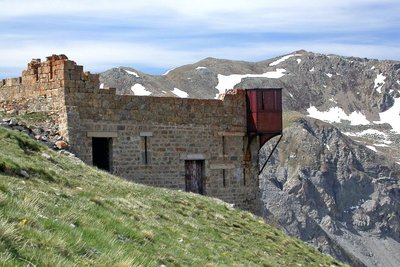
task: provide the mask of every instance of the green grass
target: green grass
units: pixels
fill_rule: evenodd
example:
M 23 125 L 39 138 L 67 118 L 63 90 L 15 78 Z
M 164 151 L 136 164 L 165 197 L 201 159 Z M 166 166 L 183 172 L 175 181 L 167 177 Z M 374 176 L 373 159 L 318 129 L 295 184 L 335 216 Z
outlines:
M 28 125 L 32 124 L 36 124 L 44 122 L 48 120 L 49 116 L 50 115 L 46 112 L 30 112 L 18 116 L 16 117 L 18 121 Z
M 282 117 L 283 123 L 283 128 L 287 128 L 291 126 L 299 119 L 305 116 L 299 112 L 295 111 L 286 111 L 288 112 L 283 112 L 283 119 Z
M 13 114 L 8 114 L 1 111 L 0 112 L 0 117 L 12 117 L 16 118 L 17 121 L 26 124 L 35 124 L 42 123 L 48 121 L 48 120 L 50 116 L 47 112 L 30 112 L 19 115 Z
M 221 201 L 206 197 L 172 190 L 153 188 L 134 184 L 87 166 L 80 162 L 55 153 L 18 132 L 0 128 L 0 266 L 206 266 L 340 266 L 340 263 L 300 241 L 286 236 L 278 230 L 264 223 L 261 218 L 256 217 L 249 213 L 234 209 Z M 21 174 L 22 170 L 28 173 L 30 178 L 26 179 Z M 43 152 L 51 156 L 49 161 Z

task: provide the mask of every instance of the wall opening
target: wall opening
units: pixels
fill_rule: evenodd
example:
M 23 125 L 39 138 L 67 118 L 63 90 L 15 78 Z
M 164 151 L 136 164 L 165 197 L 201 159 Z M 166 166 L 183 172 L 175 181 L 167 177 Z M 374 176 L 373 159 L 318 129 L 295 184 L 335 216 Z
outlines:
M 102 137 L 93 137 L 92 140 L 92 153 L 93 165 L 99 168 L 107 171 L 111 171 L 112 151 L 112 138 Z
M 185 163 L 185 188 L 187 192 L 192 192 L 200 194 L 205 194 L 204 168 L 204 160 L 186 160 Z
M 150 145 L 150 137 L 154 136 L 153 135 L 153 133 L 149 131 L 147 132 L 140 132 L 140 136 L 143 137 L 142 140 L 142 148 L 143 150 L 141 154 L 142 154 L 142 164 L 147 165 L 151 164 L 151 152 L 149 151 Z
M 54 78 L 54 77 L 53 62 L 48 63 L 50 64 L 50 80 L 53 80 Z

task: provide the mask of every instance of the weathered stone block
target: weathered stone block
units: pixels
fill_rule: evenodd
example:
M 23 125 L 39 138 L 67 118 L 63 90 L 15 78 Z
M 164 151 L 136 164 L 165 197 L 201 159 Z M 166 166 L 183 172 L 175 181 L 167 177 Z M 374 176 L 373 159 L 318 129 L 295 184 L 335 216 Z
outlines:
M 76 63 L 72 61 L 68 61 L 70 60 L 64 62 L 64 69 L 69 70 L 74 70 L 75 68 Z

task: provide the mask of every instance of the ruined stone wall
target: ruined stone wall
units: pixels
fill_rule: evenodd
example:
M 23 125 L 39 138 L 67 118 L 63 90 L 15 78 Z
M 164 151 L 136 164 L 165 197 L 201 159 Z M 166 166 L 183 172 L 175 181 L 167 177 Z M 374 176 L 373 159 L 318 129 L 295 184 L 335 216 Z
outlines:
M 44 63 L 39 59 L 34 59 L 28 64 L 27 69 L 23 71 L 21 77 L 0 80 L 0 111 L 11 114 L 18 115 L 33 112 L 46 112 L 49 116 L 59 127 L 60 135 L 68 139 L 67 115 L 65 101 L 65 88 L 69 86 L 78 88 L 83 87 L 98 87 L 98 76 L 83 72 L 83 67 L 70 60 L 64 55 L 51 55 Z
M 23 71 L 22 76 L 18 78 L 5 79 L 0 81 L 0 108 L 2 112 L 19 115 L 29 112 L 46 112 L 50 114 L 55 113 L 61 114 L 64 104 L 62 81 L 64 75 L 61 63 L 62 60 L 56 60 L 54 58 L 42 63 L 39 59 L 33 59 L 28 65 L 27 70 Z

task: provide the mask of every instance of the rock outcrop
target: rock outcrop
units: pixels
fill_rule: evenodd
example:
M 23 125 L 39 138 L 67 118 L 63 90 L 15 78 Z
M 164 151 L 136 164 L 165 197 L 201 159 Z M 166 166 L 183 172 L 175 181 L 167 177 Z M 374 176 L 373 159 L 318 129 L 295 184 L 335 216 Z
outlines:
M 264 217 L 268 220 L 277 222 L 288 234 L 299 237 L 317 247 L 322 251 L 331 254 L 356 266 L 397 266 L 400 262 L 400 166 L 383 155 L 373 151 L 342 134 L 339 129 L 321 121 L 309 118 L 298 119 L 291 127 L 285 129 L 282 141 L 268 163 L 261 176 L 264 208 Z M 265 146 L 261 155 L 266 155 L 272 147 Z M 266 157 L 261 158 L 262 163 Z

